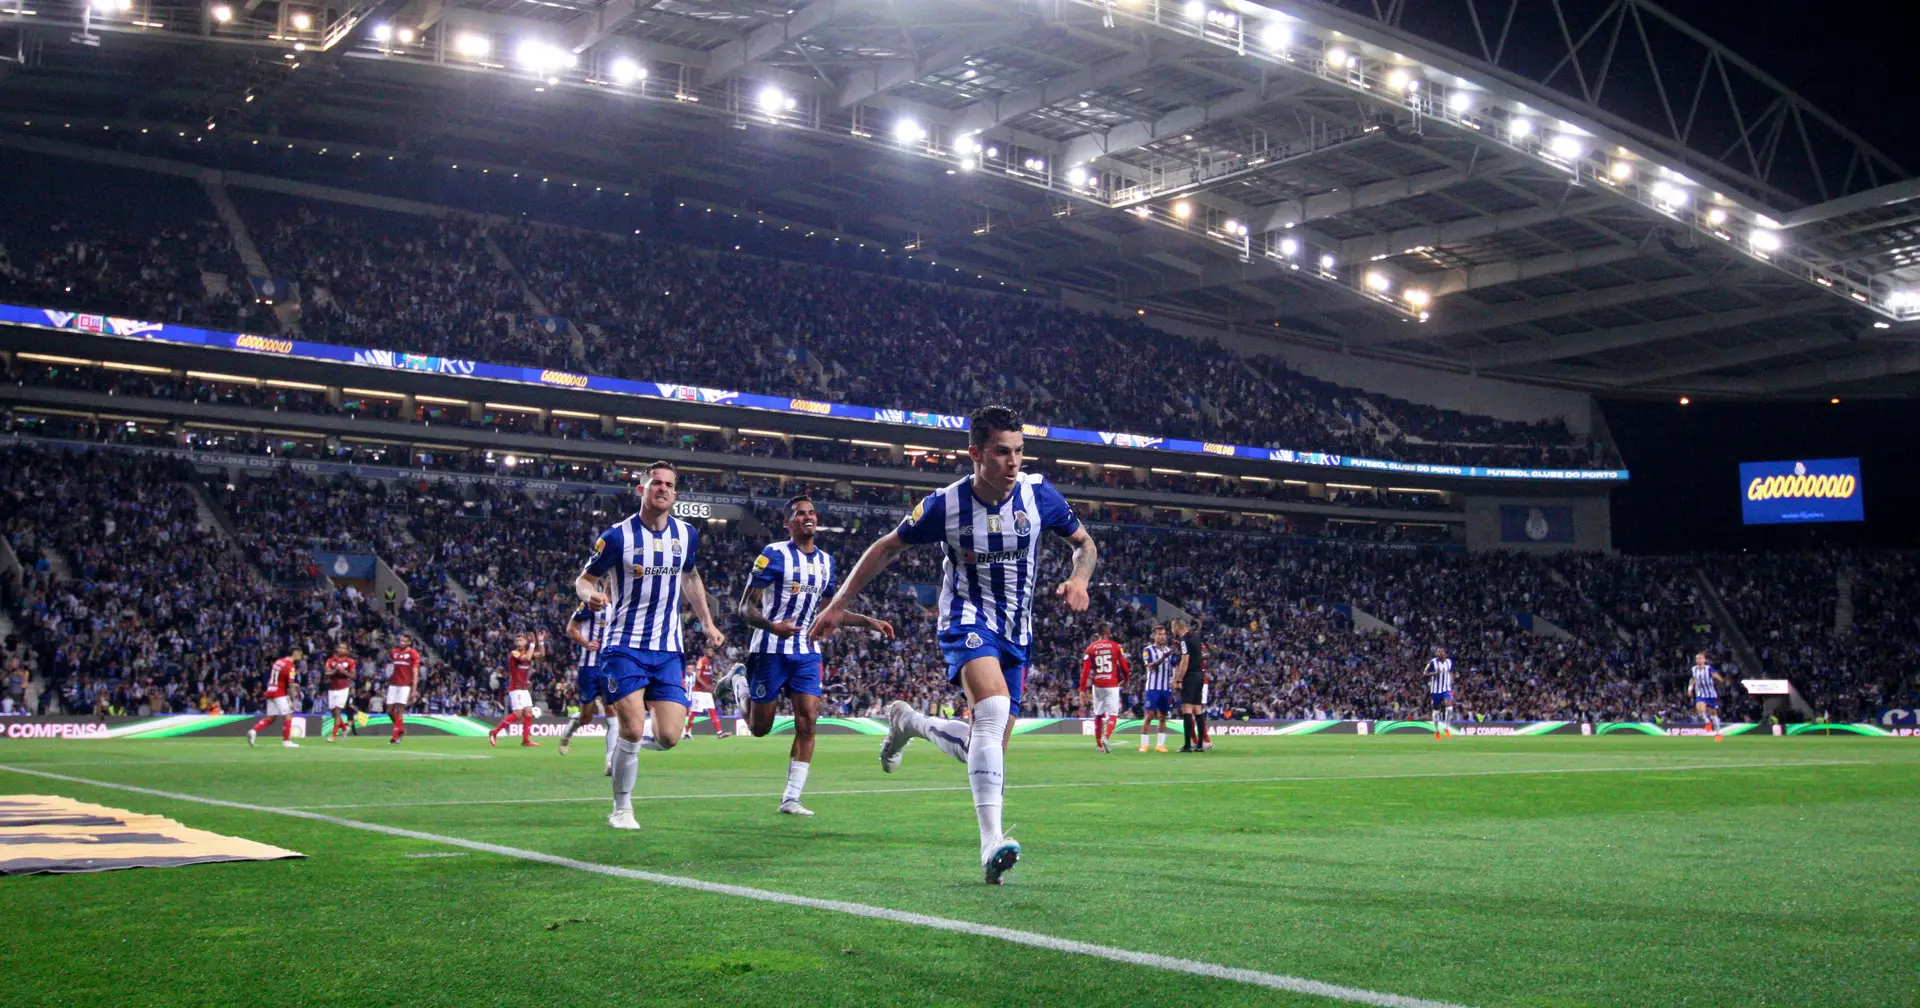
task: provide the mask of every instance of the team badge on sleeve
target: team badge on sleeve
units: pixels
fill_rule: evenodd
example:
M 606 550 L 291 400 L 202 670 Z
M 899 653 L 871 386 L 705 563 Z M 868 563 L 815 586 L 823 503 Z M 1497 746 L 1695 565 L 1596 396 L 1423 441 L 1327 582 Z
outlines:
M 597 538 L 592 548 L 592 552 L 597 555 L 603 552 L 605 547 L 605 542 L 604 538 Z
M 767 555 L 763 554 L 756 558 L 753 565 L 756 571 L 765 569 L 770 564 L 770 559 Z

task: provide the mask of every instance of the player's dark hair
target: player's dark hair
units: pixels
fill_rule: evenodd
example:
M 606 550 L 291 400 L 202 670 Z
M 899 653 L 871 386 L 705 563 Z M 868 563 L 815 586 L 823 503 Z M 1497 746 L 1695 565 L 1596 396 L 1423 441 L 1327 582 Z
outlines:
M 805 494 L 800 494 L 790 498 L 786 503 L 785 508 L 785 513 L 787 518 L 791 518 L 798 504 L 803 503 L 812 504 L 814 503 L 811 497 Z
M 1097 626 L 1096 631 L 1099 637 L 1110 638 L 1114 637 L 1113 630 L 1111 623 L 1102 623 Z
M 663 469 L 673 472 L 677 475 L 677 468 L 672 462 L 664 460 L 659 460 L 648 465 L 644 471 L 650 476 L 652 472 Z
M 988 405 L 975 410 L 969 417 L 971 446 L 983 447 L 994 433 L 1005 431 L 1022 432 L 1022 424 L 1017 414 L 1009 407 L 998 405 Z

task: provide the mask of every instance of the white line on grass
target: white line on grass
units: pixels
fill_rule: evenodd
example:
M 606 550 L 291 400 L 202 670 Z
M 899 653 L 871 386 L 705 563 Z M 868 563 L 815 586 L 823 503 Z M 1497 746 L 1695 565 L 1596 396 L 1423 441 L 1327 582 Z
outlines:
M 1135 965 L 1385 1008 L 1464 1008 L 1460 1005 L 1330 984 L 1304 978 L 1224 966 L 1200 961 L 1122 949 L 1031 932 L 844 901 L 822 899 L 587 862 L 546 853 L 343 818 L 302 810 L 249 804 L 2 765 L 0 770 L 86 785 L 220 807 L 289 816 L 399 837 L 443 844 L 582 871 L 722 895 L 821 910 L 989 938 L 1060 952 L 1094 957 Z
M 163 766 L 197 764 L 231 764 L 234 760 L 232 756 L 224 757 L 150 759 L 143 754 L 136 758 L 115 760 L 52 761 L 53 765 L 65 767 L 90 766 L 128 766 L 137 764 L 143 766 Z M 495 758 L 488 755 L 418 753 L 398 752 L 344 752 L 320 750 L 324 755 L 317 758 L 335 761 L 417 759 L 485 760 Z M 305 759 L 316 758 L 304 755 L 290 758 Z M 272 754 L 262 754 L 272 759 Z
M 1006 789 L 1042 789 L 1232 784 L 1324 782 L 1371 780 L 1620 772 L 1643 773 L 1686 772 L 1707 770 L 1858 765 L 1872 762 L 1852 760 L 1727 763 L 1659 766 L 1586 767 L 1355 775 L 1284 776 L 1224 779 L 1187 779 L 1074 782 L 1006 785 Z M 608 794 L 592 796 L 504 799 L 332 804 L 293 806 L 299 809 L 316 810 L 556 803 L 609 800 Z M 969 786 L 927 786 L 915 787 L 808 791 L 810 797 L 908 793 L 970 791 Z M 635 801 L 764 798 L 780 797 L 781 792 L 745 792 L 656 795 L 634 794 Z

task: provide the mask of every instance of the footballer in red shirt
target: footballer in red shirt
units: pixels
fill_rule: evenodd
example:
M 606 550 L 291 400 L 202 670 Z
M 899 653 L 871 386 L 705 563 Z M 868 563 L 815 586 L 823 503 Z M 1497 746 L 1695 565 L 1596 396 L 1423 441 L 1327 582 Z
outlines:
M 351 726 L 346 714 L 359 663 L 351 654 L 349 645 L 343 642 L 337 644 L 332 655 L 327 658 L 324 667 L 327 706 L 332 715 L 331 729 L 325 737 L 325 742 L 333 742 L 341 732 Z
M 298 689 L 297 675 L 299 664 L 305 657 L 303 650 L 295 646 L 285 657 L 275 660 L 271 668 L 263 695 L 267 713 L 248 730 L 247 739 L 250 746 L 257 745 L 257 732 L 272 725 L 276 717 L 283 718 L 282 734 L 284 747 L 295 748 L 299 745 L 291 740 L 292 718 L 292 700 Z
M 409 635 L 402 634 L 397 637 L 396 646 L 389 651 L 388 660 L 390 670 L 385 700 L 387 712 L 393 725 L 390 744 L 397 744 L 405 732 L 404 714 L 411 701 L 421 667 L 421 655 L 412 647 Z
M 714 726 L 716 737 L 723 738 L 728 734 L 723 728 L 715 698 L 715 689 L 712 658 L 703 654 L 683 674 L 683 686 L 689 697 L 689 714 L 683 734 L 683 739 L 692 737 L 693 727 L 701 713 L 706 713 Z
M 533 739 L 533 702 L 530 690 L 533 663 L 544 651 L 544 632 L 537 638 L 531 639 L 525 634 L 516 635 L 513 648 L 508 655 L 507 715 L 489 732 L 489 744 L 497 747 L 497 735 L 516 721 L 522 722 L 522 746 L 531 747 L 539 745 Z
M 1097 750 L 1111 753 L 1110 740 L 1117 723 L 1121 706 L 1120 689 L 1131 670 L 1124 648 L 1113 640 L 1111 627 L 1102 625 L 1094 642 L 1084 650 L 1079 689 L 1086 692 L 1091 688 L 1091 706 Z

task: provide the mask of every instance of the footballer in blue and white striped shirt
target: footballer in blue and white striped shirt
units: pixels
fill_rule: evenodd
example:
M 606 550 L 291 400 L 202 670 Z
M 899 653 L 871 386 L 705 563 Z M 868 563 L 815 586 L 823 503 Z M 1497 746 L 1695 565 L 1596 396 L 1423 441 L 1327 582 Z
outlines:
M 822 692 L 822 656 L 817 643 L 808 632 L 834 581 L 835 561 L 815 541 L 819 523 L 818 511 L 810 498 L 798 495 L 786 502 L 787 541 L 768 544 L 754 561 L 752 573 L 738 605 L 738 614 L 752 629 L 746 662 L 749 731 L 757 738 L 770 733 L 782 692 L 792 700 L 794 723 L 787 784 L 777 811 L 784 814 L 813 815 L 800 802 L 814 749 L 815 729 Z M 892 638 L 894 628 L 886 621 L 855 613 L 846 613 L 843 625 L 864 627 Z
M 1022 423 L 1010 408 L 988 405 L 970 415 L 970 452 L 974 474 L 927 496 L 898 527 L 869 547 L 836 595 L 816 616 L 811 636 L 821 641 L 847 620 L 850 601 L 899 554 L 914 544 L 940 544 L 944 557 L 938 620 L 938 641 L 949 667 L 949 678 L 963 687 L 973 715 L 971 721 L 930 719 L 897 700 L 887 710 L 890 729 L 881 753 L 882 770 L 892 773 L 910 739 L 920 736 L 967 765 L 981 837 L 981 855 L 985 882 L 997 885 L 1020 858 L 1020 845 L 1002 832 L 1005 747 L 1010 737 L 1028 662 L 1041 534 L 1050 531 L 1073 545 L 1071 573 L 1054 591 L 1072 611 L 1084 612 L 1089 606 L 1088 586 L 1098 558 L 1095 543 L 1058 490 L 1040 475 L 1023 473 L 1024 441 Z
M 1436 739 L 1451 736 L 1450 722 L 1454 719 L 1452 661 L 1446 648 L 1439 646 L 1425 667 L 1427 677 Z
M 609 611 L 599 650 L 599 668 L 620 727 L 612 767 L 614 809 L 608 823 L 619 829 L 638 829 L 630 805 L 648 712 L 653 713 L 654 737 L 645 740 L 648 748 L 669 749 L 683 737 L 688 700 L 684 687 L 680 606 L 683 595 L 705 631 L 708 651 L 717 651 L 726 640 L 710 613 L 704 583 L 696 567 L 700 530 L 671 514 L 677 495 L 677 470 L 664 460 L 647 467 L 646 482 L 637 488 L 642 508 L 602 533 L 574 586 L 577 596 L 591 611 Z
M 1702 652 L 1695 655 L 1693 664 L 1689 671 L 1688 691 L 1695 701 L 1696 712 L 1711 726 L 1715 741 L 1723 741 L 1716 683 L 1726 681 L 1708 661 L 1706 653 Z

